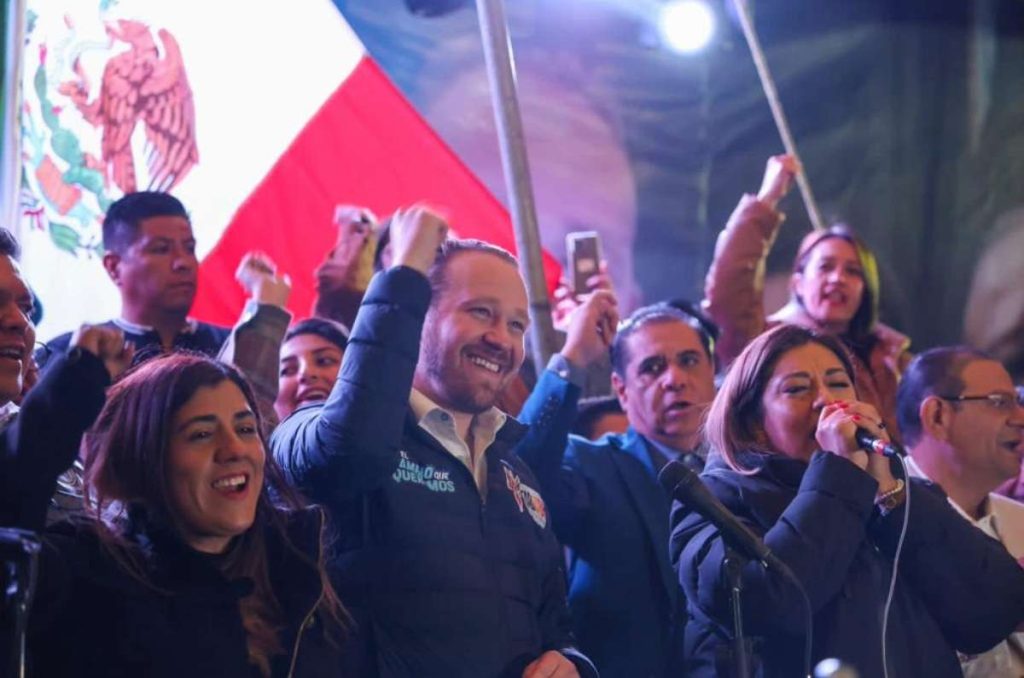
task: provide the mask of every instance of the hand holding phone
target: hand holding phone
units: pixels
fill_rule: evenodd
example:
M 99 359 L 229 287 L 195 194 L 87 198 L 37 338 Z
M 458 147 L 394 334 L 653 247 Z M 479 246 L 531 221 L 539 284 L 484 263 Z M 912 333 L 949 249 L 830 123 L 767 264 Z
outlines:
M 569 233 L 566 237 L 566 246 L 567 256 L 570 266 L 572 288 L 574 295 L 584 295 L 591 291 L 588 285 L 588 281 L 591 277 L 600 274 L 601 251 L 599 234 L 594 231 L 580 231 Z

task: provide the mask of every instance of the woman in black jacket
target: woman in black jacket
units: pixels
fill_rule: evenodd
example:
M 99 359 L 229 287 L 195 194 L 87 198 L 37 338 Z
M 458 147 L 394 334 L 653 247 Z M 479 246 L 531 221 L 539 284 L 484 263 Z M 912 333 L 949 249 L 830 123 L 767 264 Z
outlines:
M 858 401 L 848 355 L 839 340 L 793 325 L 783 325 L 758 337 L 736 358 L 708 414 L 705 433 L 713 451 L 702 479 L 715 495 L 757 533 L 804 585 L 813 611 L 813 660 L 835 657 L 854 666 L 864 676 L 915 676 L 961 676 L 956 651 L 980 653 L 1008 635 L 1024 618 L 1024 572 L 1001 546 L 954 513 L 942 493 L 914 480 L 910 489 L 910 515 L 888 621 L 884 656 L 882 636 L 886 600 L 907 502 L 906 480 L 894 477 L 888 460 L 860 449 L 853 436 L 859 427 L 882 439 L 887 435 L 875 408 Z M 688 601 L 689 620 L 685 635 L 688 676 L 728 675 L 721 666 L 733 629 L 722 539 L 715 527 L 677 503 L 673 508 L 670 552 Z M 745 632 L 759 639 L 760 676 L 802 676 L 806 626 L 803 599 L 798 589 L 776 571 L 748 562 L 742 570 Z
M 104 409 L 85 440 L 85 491 L 91 519 L 52 527 L 45 535 L 36 599 L 29 626 L 28 652 L 32 676 L 239 676 L 342 676 L 343 611 L 322 567 L 323 517 L 318 509 L 302 509 L 267 457 L 253 392 L 234 368 L 199 356 L 174 354 L 144 363 L 110 389 Z M 280 505 L 272 505 L 268 492 L 272 490 Z

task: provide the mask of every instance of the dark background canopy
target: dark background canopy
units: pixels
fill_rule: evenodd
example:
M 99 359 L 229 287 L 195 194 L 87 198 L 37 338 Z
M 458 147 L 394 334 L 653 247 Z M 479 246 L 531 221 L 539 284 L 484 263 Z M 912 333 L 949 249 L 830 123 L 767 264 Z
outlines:
M 966 301 L 976 265 L 988 245 L 1020 221 L 1007 214 L 1020 205 L 1024 175 L 1024 49 L 1024 3 L 987 1 L 811 0 L 762 0 L 754 4 L 757 27 L 824 217 L 849 222 L 878 253 L 881 272 L 883 320 L 912 335 L 916 348 L 961 340 Z M 658 2 L 635 0 L 506 0 L 516 55 L 545 245 L 560 255 L 565 231 L 593 226 L 602 231 L 620 290 L 631 304 L 678 296 L 699 298 L 716 236 L 741 193 L 757 191 L 767 157 L 783 150 L 746 45 L 725 4 L 709 2 L 720 15 L 712 46 L 695 55 L 677 55 L 659 45 L 650 17 Z M 417 108 L 500 198 L 504 195 L 473 3 L 435 18 L 413 15 L 402 0 L 335 0 L 370 51 Z M 789 216 L 768 264 L 770 272 L 786 272 L 809 221 L 795 192 L 782 206 Z

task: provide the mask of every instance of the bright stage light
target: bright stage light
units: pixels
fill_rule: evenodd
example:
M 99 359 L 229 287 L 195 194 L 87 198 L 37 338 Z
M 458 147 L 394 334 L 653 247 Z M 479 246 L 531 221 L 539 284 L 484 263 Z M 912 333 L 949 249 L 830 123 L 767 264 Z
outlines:
M 699 0 L 680 0 L 666 3 L 660 11 L 659 22 L 659 30 L 663 41 L 674 50 L 687 53 L 698 51 L 707 46 L 713 36 L 715 28 L 715 15 L 706 3 Z

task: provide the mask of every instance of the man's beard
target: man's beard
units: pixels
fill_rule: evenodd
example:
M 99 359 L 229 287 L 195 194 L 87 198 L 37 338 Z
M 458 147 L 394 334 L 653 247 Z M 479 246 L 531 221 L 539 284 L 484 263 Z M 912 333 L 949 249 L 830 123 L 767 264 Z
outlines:
M 443 398 L 445 402 L 437 404 L 460 413 L 480 414 L 494 406 L 502 390 L 508 381 L 507 377 L 499 382 L 499 386 L 492 390 L 480 384 L 475 384 L 466 378 L 464 374 L 454 366 L 457 356 L 450 356 L 448 360 L 432 343 L 424 342 L 421 351 L 426 375 L 436 396 Z M 477 369 L 468 365 L 466 369 Z

